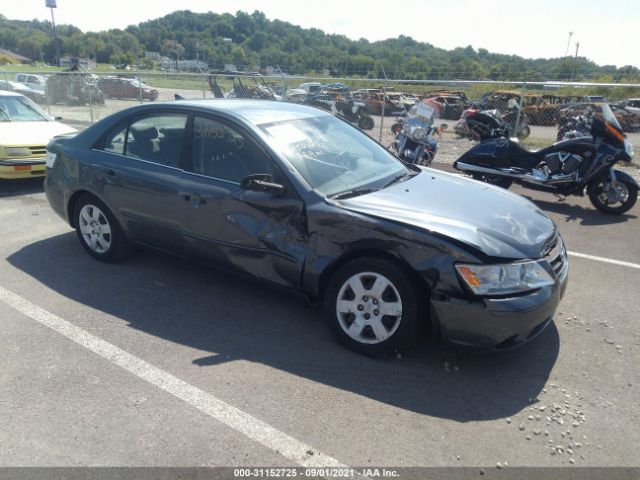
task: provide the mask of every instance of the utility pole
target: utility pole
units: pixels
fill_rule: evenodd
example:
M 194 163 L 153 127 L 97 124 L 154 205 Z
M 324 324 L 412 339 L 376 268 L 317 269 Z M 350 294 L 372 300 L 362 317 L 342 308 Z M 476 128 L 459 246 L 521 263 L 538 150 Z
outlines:
M 57 35 L 53 9 L 57 7 L 56 0 L 45 0 L 45 4 L 46 8 L 50 8 L 51 12 L 52 24 L 54 38 L 54 42 L 56 54 L 56 66 L 60 67 L 61 60 L 60 59 L 60 54 L 59 43 Z

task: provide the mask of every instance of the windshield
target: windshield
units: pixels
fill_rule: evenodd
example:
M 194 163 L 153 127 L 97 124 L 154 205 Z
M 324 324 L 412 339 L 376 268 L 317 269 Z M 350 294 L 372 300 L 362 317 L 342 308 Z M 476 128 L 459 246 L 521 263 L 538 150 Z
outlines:
M 395 157 L 365 134 L 343 121 L 332 116 L 323 116 L 310 118 L 277 122 L 260 125 L 260 128 L 272 138 L 275 148 L 281 152 L 306 181 L 315 189 L 326 196 L 330 196 L 359 189 L 370 188 L 374 189 L 381 188 L 391 179 L 402 174 L 407 174 L 411 171 Z
M 621 126 L 614 114 L 611 108 L 607 103 L 602 106 L 602 115 L 604 120 L 609 123 L 615 127 L 621 132 L 623 131 Z
M 431 125 L 434 123 L 434 119 L 438 117 L 439 112 L 439 108 L 438 104 L 430 99 L 429 99 L 416 103 L 410 110 L 410 117 L 417 118 L 429 125 Z
M 6 122 L 9 121 L 48 121 L 50 120 L 46 113 L 37 106 L 37 105 L 27 98 L 22 96 L 0 96 L 0 121 Z

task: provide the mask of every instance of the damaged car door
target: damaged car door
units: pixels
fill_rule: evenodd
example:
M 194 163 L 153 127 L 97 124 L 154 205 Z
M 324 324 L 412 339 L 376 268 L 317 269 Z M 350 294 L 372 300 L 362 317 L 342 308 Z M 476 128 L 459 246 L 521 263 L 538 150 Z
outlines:
M 266 151 L 242 128 L 223 119 L 210 116 L 195 116 L 193 120 L 191 147 L 191 163 L 182 176 L 181 194 L 186 211 L 184 217 L 184 234 L 190 254 L 223 266 L 289 287 L 299 287 L 302 268 L 306 252 L 306 226 L 304 204 Z

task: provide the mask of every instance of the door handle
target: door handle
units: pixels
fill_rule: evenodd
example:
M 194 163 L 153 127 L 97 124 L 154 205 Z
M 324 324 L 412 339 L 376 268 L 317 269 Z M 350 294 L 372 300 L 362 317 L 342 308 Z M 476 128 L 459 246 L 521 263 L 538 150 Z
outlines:
M 105 174 L 109 176 L 116 176 L 115 171 L 111 168 L 101 165 L 95 164 L 90 165 L 96 170 L 101 173 Z

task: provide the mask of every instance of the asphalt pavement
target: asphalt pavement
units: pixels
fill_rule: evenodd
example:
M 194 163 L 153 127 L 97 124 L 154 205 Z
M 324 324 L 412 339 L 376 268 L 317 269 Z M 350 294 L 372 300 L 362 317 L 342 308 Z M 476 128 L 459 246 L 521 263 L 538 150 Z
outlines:
M 320 310 L 292 293 L 169 256 L 142 250 L 123 263 L 111 266 L 94 261 L 83 251 L 73 231 L 50 210 L 42 189 L 42 180 L 0 183 L 0 374 L 0 466 L 253 466 L 469 467 L 474 474 L 525 466 L 608 467 L 640 467 L 640 314 L 640 219 L 640 204 L 623 216 L 606 216 L 594 210 L 586 198 L 570 198 L 562 203 L 550 195 L 513 188 L 536 202 L 558 225 L 570 252 L 570 281 L 554 323 L 532 343 L 509 353 L 478 355 L 447 348 L 424 338 L 412 350 L 384 359 L 364 358 L 340 346 L 325 327 Z

